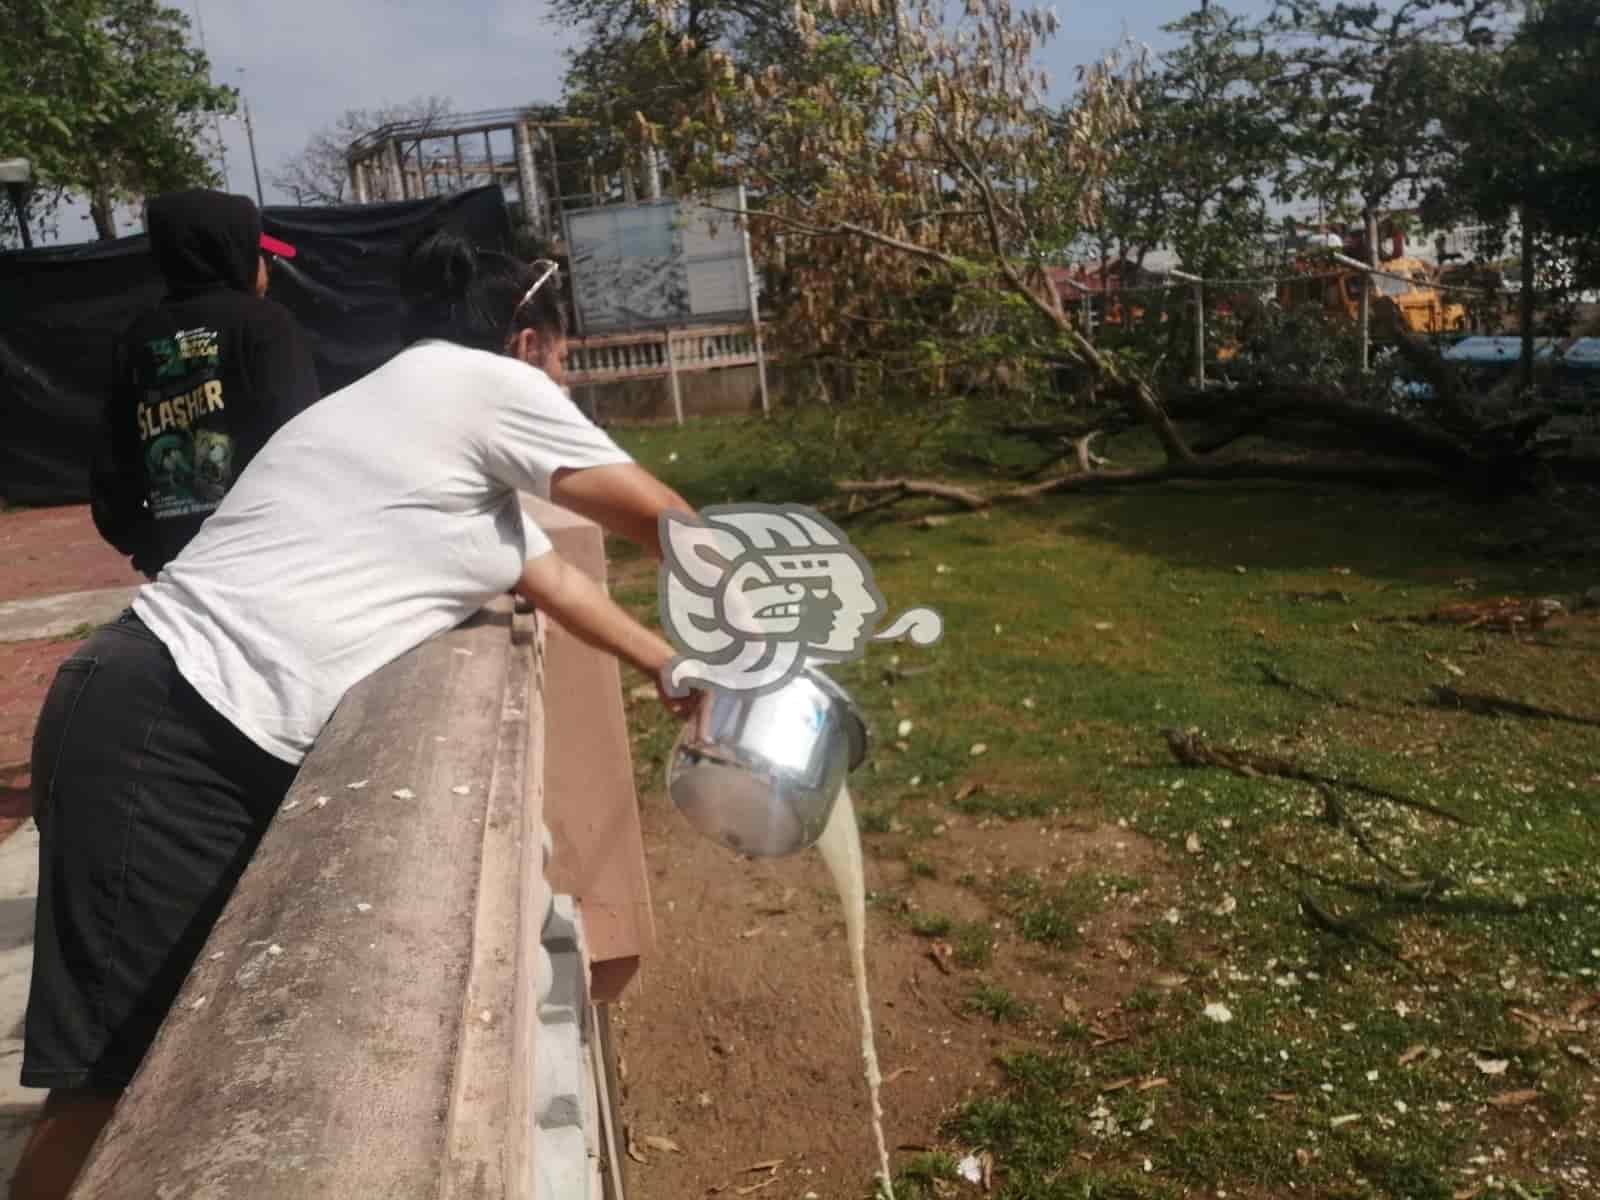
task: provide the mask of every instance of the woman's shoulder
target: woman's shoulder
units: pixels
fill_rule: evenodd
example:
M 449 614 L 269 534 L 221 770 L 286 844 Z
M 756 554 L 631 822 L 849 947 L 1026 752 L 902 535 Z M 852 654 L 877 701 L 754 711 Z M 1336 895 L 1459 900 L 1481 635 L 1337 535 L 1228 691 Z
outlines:
M 507 405 L 516 409 L 534 408 L 564 410 L 572 405 L 566 394 L 545 372 L 514 357 L 469 347 L 443 339 L 425 339 L 413 343 L 398 353 L 385 367 L 401 374 L 433 375 L 452 387 L 468 386 L 483 402 Z

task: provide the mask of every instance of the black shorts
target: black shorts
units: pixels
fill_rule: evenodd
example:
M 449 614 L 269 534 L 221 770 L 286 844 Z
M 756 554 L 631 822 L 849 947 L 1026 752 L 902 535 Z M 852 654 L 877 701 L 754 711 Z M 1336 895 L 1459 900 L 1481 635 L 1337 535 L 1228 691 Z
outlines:
M 257 747 L 206 703 L 181 676 L 165 646 L 130 611 L 98 631 L 61 665 L 42 709 L 33 742 L 33 804 L 40 835 L 40 870 L 33 964 L 21 1082 L 27 1087 L 121 1089 L 136 1070 L 297 770 Z

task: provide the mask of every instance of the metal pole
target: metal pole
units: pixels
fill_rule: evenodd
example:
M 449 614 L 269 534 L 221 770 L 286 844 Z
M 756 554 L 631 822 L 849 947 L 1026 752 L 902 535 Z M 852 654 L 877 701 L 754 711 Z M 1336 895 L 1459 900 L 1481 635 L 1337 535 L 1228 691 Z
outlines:
M 241 96 L 243 103 L 244 121 L 247 133 L 247 137 L 258 205 L 264 207 L 264 197 L 253 130 L 253 123 L 247 98 Z
M 458 189 L 466 190 L 466 175 L 460 135 L 453 135 L 454 163 L 456 171 Z
M 1360 369 L 1364 374 L 1370 366 L 1372 291 L 1373 285 L 1370 273 L 1364 278 L 1360 299 L 1359 313 L 1360 327 Z M 1364 234 L 1367 267 L 1374 270 L 1378 267 L 1378 231 L 1377 214 L 1373 209 L 1367 209 L 1364 214 Z
M 1195 378 L 1197 388 L 1203 390 L 1206 384 L 1205 367 L 1205 323 L 1203 282 L 1197 281 L 1193 286 L 1193 298 L 1195 309 Z
M 741 237 L 744 245 L 750 307 L 758 372 L 758 380 L 763 416 L 770 413 L 770 404 L 766 366 L 761 330 L 757 281 L 755 274 L 748 230 L 746 199 L 744 184 L 738 186 L 738 207 Z

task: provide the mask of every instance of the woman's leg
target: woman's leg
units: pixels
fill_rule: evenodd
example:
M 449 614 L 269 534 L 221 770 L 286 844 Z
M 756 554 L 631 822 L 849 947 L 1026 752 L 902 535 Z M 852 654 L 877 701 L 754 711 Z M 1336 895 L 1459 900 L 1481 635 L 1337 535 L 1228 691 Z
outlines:
M 117 1102 L 117 1095 L 90 1089 L 59 1089 L 51 1092 L 23 1150 L 11 1183 L 10 1200 L 64 1200 L 77 1178 L 99 1134 L 110 1118 Z
M 52 1089 L 53 1108 L 29 1144 L 30 1169 L 42 1188 L 76 1173 L 121 1090 L 131 1079 L 291 780 L 293 769 L 267 756 L 205 704 L 181 677 L 161 643 L 133 619 L 100 631 L 62 667 L 41 714 L 34 749 L 35 806 L 40 828 L 40 885 L 22 1083 Z

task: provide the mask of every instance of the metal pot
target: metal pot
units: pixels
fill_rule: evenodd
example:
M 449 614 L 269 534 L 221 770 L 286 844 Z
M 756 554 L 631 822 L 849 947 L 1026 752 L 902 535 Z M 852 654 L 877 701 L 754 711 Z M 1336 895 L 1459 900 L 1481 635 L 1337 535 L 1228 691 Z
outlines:
M 809 667 L 780 688 L 754 695 L 721 689 L 709 690 L 697 713 L 680 734 L 669 761 L 666 783 L 673 803 L 699 831 L 740 853 L 758 858 L 789 855 L 812 845 L 825 829 L 846 774 L 862 763 L 868 746 L 865 726 L 849 694 L 819 671 Z

